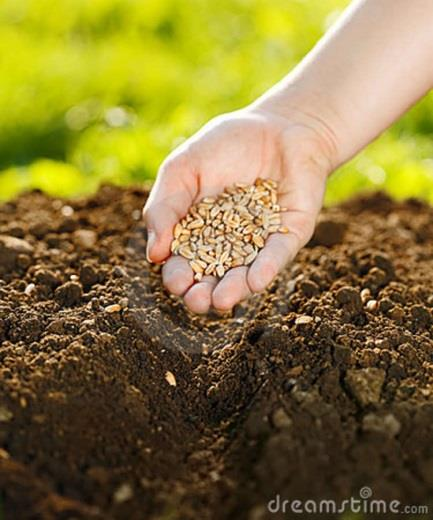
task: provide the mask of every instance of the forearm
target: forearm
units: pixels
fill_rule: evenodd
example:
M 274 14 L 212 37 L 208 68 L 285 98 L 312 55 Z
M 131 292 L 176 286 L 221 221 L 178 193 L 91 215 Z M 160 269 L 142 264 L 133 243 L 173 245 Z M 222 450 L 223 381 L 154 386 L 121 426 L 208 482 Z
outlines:
M 317 119 L 334 148 L 333 167 L 344 163 L 385 129 L 433 86 L 433 0 L 362 0 L 354 3 L 331 30 L 296 68 L 283 80 L 257 101 L 256 105 L 288 117 L 294 113 L 306 118 Z

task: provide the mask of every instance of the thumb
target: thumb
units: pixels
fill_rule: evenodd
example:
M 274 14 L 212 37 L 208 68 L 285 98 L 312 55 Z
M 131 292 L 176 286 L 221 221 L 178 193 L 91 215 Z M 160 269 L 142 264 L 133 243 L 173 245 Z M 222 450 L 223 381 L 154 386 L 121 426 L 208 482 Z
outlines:
M 168 159 L 161 167 L 154 185 L 143 210 L 143 215 L 148 232 L 147 257 L 150 262 L 160 263 L 170 256 L 170 247 L 173 236 L 173 229 L 177 222 L 186 214 L 194 199 L 197 191 L 197 184 L 196 177 L 188 161 L 183 157 L 179 156 L 174 159 Z

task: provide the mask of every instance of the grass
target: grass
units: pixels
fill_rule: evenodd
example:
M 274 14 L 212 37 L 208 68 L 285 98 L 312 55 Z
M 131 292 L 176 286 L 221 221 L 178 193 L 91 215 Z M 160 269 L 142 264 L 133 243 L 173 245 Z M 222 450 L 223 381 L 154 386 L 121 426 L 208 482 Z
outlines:
M 90 193 L 102 182 L 134 183 L 153 178 L 161 161 L 167 153 L 214 115 L 241 107 L 253 99 L 280 78 L 304 56 L 348 1 L 342 0 L 222 0 L 215 2 L 195 0 L 59 0 L 54 4 L 46 0 L 4 0 L 0 5 L 0 73 L 2 80 L 0 95 L 0 199 L 8 199 L 23 190 L 39 188 L 51 194 L 68 196 Z M 397 197 L 416 195 L 433 201 L 433 99 L 431 94 L 365 151 L 334 175 L 329 184 L 327 202 L 333 203 L 361 190 L 383 187 Z

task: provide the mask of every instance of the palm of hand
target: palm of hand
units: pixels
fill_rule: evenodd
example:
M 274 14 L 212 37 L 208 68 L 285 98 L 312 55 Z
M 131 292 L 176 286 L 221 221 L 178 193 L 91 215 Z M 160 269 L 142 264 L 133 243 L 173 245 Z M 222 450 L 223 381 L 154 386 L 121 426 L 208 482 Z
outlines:
M 317 159 L 321 154 L 314 132 L 302 125 L 289 125 L 280 118 L 241 113 L 218 118 L 213 121 L 171 155 L 163 165 L 154 188 L 145 208 L 145 217 L 150 231 L 155 233 L 149 241 L 149 256 L 152 261 L 162 261 L 168 257 L 173 227 L 186 213 L 191 205 L 204 197 L 217 195 L 227 187 L 237 182 L 252 183 L 258 178 L 272 178 L 279 183 L 279 203 L 289 210 L 282 215 L 283 224 L 290 230 L 288 235 L 276 233 L 268 238 L 265 246 L 251 266 L 243 266 L 230 269 L 219 282 L 214 276 L 206 276 L 198 283 L 194 283 L 192 271 L 185 258 L 177 256 L 170 256 L 163 267 L 163 283 L 172 294 L 183 295 L 186 304 L 193 312 L 204 313 L 212 306 L 221 310 L 228 310 L 254 292 L 263 291 L 275 276 L 309 239 L 313 231 L 316 217 L 321 205 L 327 170 Z

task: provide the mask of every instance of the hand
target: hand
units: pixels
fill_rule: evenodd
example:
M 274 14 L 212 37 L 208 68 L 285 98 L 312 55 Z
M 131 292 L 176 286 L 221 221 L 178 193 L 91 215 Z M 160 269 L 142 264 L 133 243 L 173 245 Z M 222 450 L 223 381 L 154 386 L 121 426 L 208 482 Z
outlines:
M 207 124 L 194 136 L 171 154 L 162 164 L 155 183 L 144 209 L 144 216 L 148 231 L 148 260 L 159 263 L 166 260 L 162 270 L 163 283 L 170 292 L 183 297 L 190 310 L 197 313 L 206 313 L 211 306 L 219 310 L 228 310 L 254 292 L 263 291 L 281 269 L 294 258 L 300 248 L 307 243 L 313 232 L 317 215 L 321 207 L 327 176 L 332 168 L 330 140 L 321 124 L 310 117 L 282 117 L 258 108 L 248 108 L 241 111 L 218 117 Z M 187 213 L 190 206 L 204 197 L 217 195 L 227 187 L 237 182 L 252 184 L 257 178 L 272 178 L 279 182 L 279 204 L 289 210 L 282 214 L 282 224 L 290 230 L 288 234 L 275 233 L 270 236 L 254 262 L 249 267 L 243 266 L 230 269 L 219 282 L 214 276 L 206 276 L 198 283 L 193 281 L 193 273 L 186 259 L 180 256 L 170 256 L 170 245 L 173 238 L 173 227 Z

